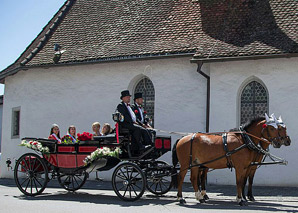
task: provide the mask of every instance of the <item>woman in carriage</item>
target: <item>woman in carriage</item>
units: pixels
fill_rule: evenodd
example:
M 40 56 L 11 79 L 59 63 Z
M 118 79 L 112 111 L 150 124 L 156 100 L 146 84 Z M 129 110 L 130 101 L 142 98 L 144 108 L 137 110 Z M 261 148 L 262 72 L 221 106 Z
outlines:
M 76 127 L 74 125 L 70 125 L 72 126 L 69 126 L 67 134 L 67 136 L 71 139 L 72 143 L 76 143 L 77 142 L 76 135 Z
M 60 142 L 61 144 L 60 131 L 59 126 L 57 124 L 53 124 L 51 128 L 50 135 L 48 138 L 48 139 L 57 140 L 59 144 Z

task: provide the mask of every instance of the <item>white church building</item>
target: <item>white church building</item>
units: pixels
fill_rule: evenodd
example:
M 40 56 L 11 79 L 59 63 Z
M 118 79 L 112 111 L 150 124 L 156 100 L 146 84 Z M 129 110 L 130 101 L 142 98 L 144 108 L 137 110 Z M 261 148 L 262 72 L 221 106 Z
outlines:
M 19 146 L 22 137 L 48 137 L 52 123 L 56 123 L 60 126 L 61 134 L 66 134 L 68 126 L 75 125 L 78 132 L 91 131 L 91 124 L 96 121 L 114 124 L 111 116 L 120 100 L 120 92 L 128 88 L 132 94 L 138 91 L 143 92 L 145 97 L 145 107 L 154 122 L 154 127 L 161 130 L 179 132 L 208 132 L 227 131 L 240 125 L 257 114 L 273 113 L 277 116 L 281 115 L 287 126 L 287 131 L 293 142 L 289 147 L 283 146 L 279 149 L 270 148 L 270 152 L 287 160 L 288 166 L 276 165 L 263 166 L 257 170 L 254 184 L 259 185 L 298 186 L 298 133 L 297 129 L 298 107 L 298 33 L 297 2 L 293 0 L 265 0 L 261 1 L 247 0 L 238 1 L 180 0 L 133 1 L 123 0 L 104 1 L 86 0 L 67 0 L 64 4 L 16 61 L 0 73 L 0 81 L 5 84 L 3 111 L 0 174 L 0 178 L 13 178 L 13 172 L 7 170 L 5 162 L 7 158 L 16 159 L 30 150 Z M 228 169 L 212 171 L 208 175 L 208 184 L 235 184 L 235 175 Z M 107 180 L 111 178 L 111 171 L 99 175 Z M 161 158 L 171 163 L 171 154 L 169 153 Z M 173 144 L 181 135 L 171 134 Z

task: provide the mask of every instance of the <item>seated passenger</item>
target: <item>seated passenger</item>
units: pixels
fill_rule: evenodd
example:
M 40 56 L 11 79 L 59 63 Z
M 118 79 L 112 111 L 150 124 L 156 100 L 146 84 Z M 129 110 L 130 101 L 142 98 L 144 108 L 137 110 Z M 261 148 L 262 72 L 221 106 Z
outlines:
M 124 117 L 124 121 L 119 123 L 120 126 L 128 129 L 132 132 L 132 136 L 133 136 L 135 140 L 133 142 L 132 146 L 135 150 L 144 151 L 148 148 L 151 148 L 151 142 L 152 144 L 151 138 L 146 129 L 141 126 L 137 123 L 136 117 L 133 111 L 130 106 L 130 98 L 131 96 L 128 90 L 126 90 L 121 92 L 121 97 L 119 98 L 123 101 L 117 106 L 117 111 L 121 113 Z M 141 137 L 143 140 L 143 145 L 142 142 Z M 149 145 L 145 147 L 148 143 Z
M 137 123 L 143 127 L 147 129 L 148 128 L 152 129 L 152 128 L 149 123 L 149 119 L 146 119 L 146 111 L 144 111 L 143 104 L 143 100 L 142 93 L 135 93 L 134 98 L 134 103 L 131 108 L 134 112 L 136 116 Z
M 72 126 L 69 126 L 67 134 L 71 139 L 73 143 L 76 143 L 77 142 L 76 135 L 76 127 L 74 125 L 70 125 Z
M 103 135 L 107 135 L 111 133 L 112 129 L 110 124 L 109 123 L 105 123 L 102 128 L 102 130 L 101 134 Z
M 92 131 L 94 132 L 93 135 L 94 136 L 101 136 L 100 129 L 100 123 L 98 122 L 94 122 L 92 125 Z
M 53 124 L 50 132 L 50 137 L 49 135 L 48 139 L 57 140 L 59 144 L 61 143 L 60 132 L 59 126 L 57 124 Z

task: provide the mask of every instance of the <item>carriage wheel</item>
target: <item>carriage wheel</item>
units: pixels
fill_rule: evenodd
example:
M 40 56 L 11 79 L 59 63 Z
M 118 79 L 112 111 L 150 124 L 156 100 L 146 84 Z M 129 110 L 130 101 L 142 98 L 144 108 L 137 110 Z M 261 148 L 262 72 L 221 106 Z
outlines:
M 143 194 L 145 190 L 146 181 L 145 176 L 143 172 L 140 168 L 140 167 L 135 164 L 131 163 L 124 163 L 120 165 L 114 170 L 112 177 L 112 185 L 115 192 L 119 198 L 125 201 L 134 201 L 139 199 Z
M 155 161 L 154 163 L 154 167 L 152 170 L 148 171 L 147 172 L 147 184 L 146 186 L 149 191 L 154 194 L 158 195 L 162 195 L 166 193 L 170 190 L 172 186 L 170 174 L 170 169 L 169 171 L 170 166 L 169 164 L 163 161 Z
M 75 191 L 79 189 L 83 186 L 86 181 L 88 177 L 88 173 L 85 171 L 81 172 L 83 173 L 71 174 L 59 174 L 57 179 L 58 179 L 59 184 L 65 189 L 68 191 Z
M 48 170 L 46 165 L 41 157 L 36 154 L 32 153 L 28 153 L 23 155 L 17 160 L 14 171 L 14 177 L 16 184 L 19 189 L 23 194 L 31 196 L 35 196 L 42 193 L 47 185 L 48 181 Z

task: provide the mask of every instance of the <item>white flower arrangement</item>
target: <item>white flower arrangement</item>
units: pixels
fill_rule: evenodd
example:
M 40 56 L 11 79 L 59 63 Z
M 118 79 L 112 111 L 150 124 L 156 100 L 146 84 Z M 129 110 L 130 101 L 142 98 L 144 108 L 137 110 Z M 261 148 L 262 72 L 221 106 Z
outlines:
M 83 160 L 84 164 L 86 165 L 93 162 L 94 161 L 100 158 L 106 157 L 109 156 L 119 158 L 119 154 L 121 154 L 121 152 L 120 148 L 116 148 L 113 150 L 107 147 L 102 147 L 104 148 L 99 148 L 97 149 L 89 155 Z
M 20 146 L 24 146 L 26 147 L 40 152 L 46 154 L 50 152 L 48 147 L 43 147 L 41 143 L 36 141 L 32 141 L 22 140 Z

